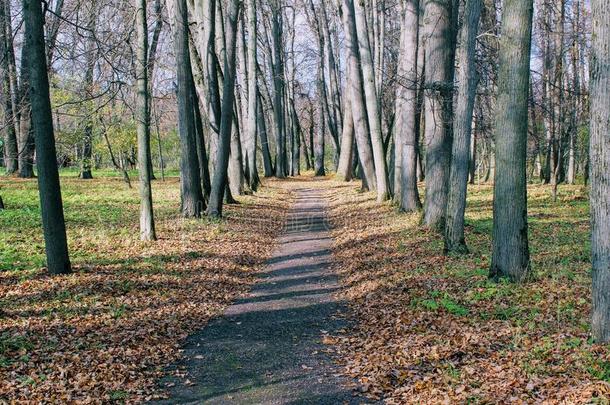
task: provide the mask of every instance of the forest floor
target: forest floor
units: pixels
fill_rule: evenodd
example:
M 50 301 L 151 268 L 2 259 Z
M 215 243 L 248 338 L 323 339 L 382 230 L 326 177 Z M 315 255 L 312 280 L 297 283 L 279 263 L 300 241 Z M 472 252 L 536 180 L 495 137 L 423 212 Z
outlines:
M 256 279 L 255 275 L 272 253 L 275 241 L 284 225 L 291 198 L 290 182 L 265 181 L 265 187 L 255 196 L 240 197 L 240 204 L 226 207 L 225 219 L 217 222 L 182 219 L 179 214 L 179 183 L 177 177 L 153 183 L 159 241 L 148 243 L 139 242 L 138 220 L 139 200 L 137 188 L 127 189 L 120 179 L 96 172 L 96 179 L 91 181 L 80 180 L 70 175 L 61 179 L 74 275 L 50 277 L 43 270 L 44 254 L 36 181 L 0 177 L 0 191 L 7 209 L 0 212 L 0 403 L 22 400 L 64 403 L 73 401 L 92 402 L 136 402 L 152 398 L 158 390 L 157 381 L 166 367 L 179 357 L 182 343 L 188 335 L 201 329 L 209 319 L 220 314 L 229 303 L 246 292 Z
M 276 274 L 264 274 L 280 264 L 272 256 L 285 225 L 297 188 L 316 188 L 314 202 L 326 201 L 332 230 L 321 260 L 327 272 L 334 271 L 338 279 L 327 279 L 312 302 L 331 300 L 332 312 L 310 312 L 315 322 L 330 326 L 311 328 L 328 348 L 318 347 L 315 336 L 302 336 L 313 358 L 330 350 L 346 376 L 357 380 L 348 387 L 373 400 L 384 399 L 388 404 L 458 402 L 479 403 L 518 402 L 607 403 L 610 396 L 610 347 L 592 344 L 589 329 L 590 295 L 589 223 L 587 190 L 581 186 L 560 186 L 559 201 L 552 202 L 549 186 L 529 186 L 530 241 L 534 278 L 522 286 L 490 282 L 487 277 L 490 258 L 492 215 L 492 186 L 470 186 L 467 216 L 467 241 L 472 253 L 458 257 L 443 255 L 442 237 L 419 225 L 419 215 L 400 214 L 390 203 L 378 205 L 374 193 L 359 193 L 358 184 L 305 178 L 282 181 L 269 180 L 256 196 L 239 197 L 241 204 L 227 207 L 227 218 L 218 222 L 181 219 L 178 214 L 179 190 L 177 178 L 154 182 L 159 243 L 138 242 L 138 190 L 129 190 L 116 178 L 102 177 L 92 181 L 62 178 L 70 246 L 76 274 L 63 277 L 48 277 L 41 268 L 44 260 L 36 182 L 0 178 L 0 192 L 8 208 L 0 213 L 0 402 L 18 400 L 134 402 L 159 397 L 158 384 L 167 366 L 183 358 L 173 372 L 187 392 L 195 384 L 183 371 L 206 354 L 194 354 L 193 348 L 215 336 L 237 344 L 240 336 L 254 339 L 255 324 L 232 310 L 270 305 L 301 302 L 303 286 L 293 285 L 295 291 L 280 292 L 268 277 L 299 277 L 300 266 L 288 266 Z M 310 385 L 323 378 L 330 365 L 318 370 L 300 357 L 304 352 L 277 357 L 279 370 L 292 370 L 299 363 L 304 375 L 311 375 Z M 243 386 L 252 385 L 246 368 L 237 357 L 235 368 L 244 374 Z M 266 330 L 280 319 L 269 313 L 260 319 Z M 231 385 L 217 380 L 202 385 L 224 391 Z M 179 381 L 165 377 L 161 388 L 172 390 Z M 234 345 L 212 353 L 229 355 L 240 348 Z M 269 335 L 268 343 L 280 342 L 284 355 L 287 342 Z M 275 375 L 290 386 L 290 372 Z M 334 318 L 335 310 L 343 311 L 348 319 Z M 298 245 L 288 245 L 298 262 Z M 329 382 L 340 380 L 331 372 Z M 209 320 L 224 315 L 205 327 Z
M 521 286 L 489 281 L 493 188 L 487 184 L 469 188 L 466 237 L 471 253 L 462 257 L 444 256 L 442 237 L 421 226 L 419 214 L 401 214 L 390 204 L 378 205 L 374 193 L 360 193 L 356 183 L 325 182 L 333 227 L 335 267 L 343 286 L 342 297 L 349 305 L 353 327 L 345 334 L 334 337 L 347 373 L 360 381 L 360 390 L 372 399 L 383 398 L 387 404 L 424 403 L 608 403 L 610 396 L 610 346 L 594 345 L 590 339 L 590 261 L 588 191 L 582 186 L 561 186 L 557 203 L 552 201 L 550 187 L 532 184 L 528 189 L 531 258 L 534 271 L 533 279 Z

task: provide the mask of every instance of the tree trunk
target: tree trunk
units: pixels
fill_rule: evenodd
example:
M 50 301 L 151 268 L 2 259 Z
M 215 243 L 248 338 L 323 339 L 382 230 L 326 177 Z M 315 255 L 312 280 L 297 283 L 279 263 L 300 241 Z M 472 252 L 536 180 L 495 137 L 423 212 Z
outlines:
M 464 217 L 466 205 L 468 177 L 470 160 L 471 138 L 474 105 L 478 80 L 476 69 L 476 40 L 482 7 L 482 0 L 466 0 L 464 22 L 460 35 L 459 66 L 457 77 L 458 92 L 456 102 L 456 110 L 454 120 L 452 153 L 448 199 L 446 212 L 445 247 L 445 252 L 468 253 L 464 233 Z
M 455 37 L 453 24 L 454 14 L 458 11 L 453 9 L 453 0 L 425 0 L 425 33 L 426 37 L 425 54 L 425 123 L 426 159 L 426 194 L 424 210 L 424 223 L 432 229 L 440 232 L 444 229 L 451 155 L 451 127 Z
M 377 192 L 377 199 L 380 203 L 390 198 L 389 183 L 382 136 L 380 111 L 377 92 L 370 44 L 368 34 L 364 5 L 360 0 L 355 0 L 355 22 L 360 54 L 360 64 L 362 71 L 363 84 L 370 131 L 371 141 L 375 165 Z
M 188 15 L 186 5 L 186 0 L 174 0 L 174 6 L 174 42 L 177 72 L 178 121 L 181 144 L 181 157 L 180 161 L 181 179 L 181 195 L 182 205 L 181 209 L 183 217 L 200 217 L 202 212 L 205 208 L 201 184 L 200 171 L 196 146 L 196 132 L 194 120 L 194 101 L 191 82 L 192 78 L 191 61 L 189 51 L 189 42 Z
M 503 10 L 499 54 L 498 89 L 495 129 L 497 164 L 495 173 L 493 228 L 493 250 L 490 277 L 496 279 L 506 277 L 516 282 L 523 282 L 530 275 L 530 265 L 528 241 L 526 168 L 528 121 L 528 104 L 533 5 L 533 0 L 506 0 Z
M 248 48 L 248 104 L 245 140 L 246 138 L 246 175 L 249 187 L 254 192 L 258 189 L 260 182 L 257 166 L 256 149 L 257 151 L 257 109 L 258 99 L 257 48 L 258 39 L 257 30 L 257 13 L 256 0 L 247 0 L 248 14 L 248 30 L 250 46 Z
M 20 127 L 19 131 L 21 138 L 19 148 L 19 177 L 24 178 L 34 178 L 34 168 L 35 137 L 33 132 L 31 116 L 30 83 L 29 72 L 29 62 L 30 52 L 28 48 L 29 44 L 25 40 L 22 48 L 21 65 L 21 70 L 19 88 L 19 110 L 21 114 Z
M 240 134 L 237 114 L 238 106 L 234 103 L 233 127 L 231 131 L 230 153 L 229 157 L 228 176 L 228 180 L 232 196 L 239 196 L 244 194 L 244 186 L 245 178 L 243 168 L 243 156 L 241 147 Z
M 359 51 L 356 27 L 355 28 L 354 6 L 352 0 L 342 0 L 342 8 L 343 20 L 346 44 L 347 48 L 347 67 L 346 84 L 348 96 L 348 102 L 351 102 L 352 114 L 358 155 L 358 159 L 363 180 L 370 189 L 376 189 L 375 167 L 368 126 L 366 106 L 364 100 L 364 94 L 361 71 L 359 65 Z
M 267 128 L 264 111 L 264 108 L 260 91 L 257 91 L 257 131 L 259 132 L 261 140 L 261 146 L 263 159 L 264 173 L 264 177 L 273 177 L 274 173 L 271 155 L 269 147 Z
M 207 214 L 213 218 L 222 218 L 223 199 L 227 186 L 229 157 L 231 146 L 231 133 L 233 124 L 234 106 L 234 94 L 236 70 L 236 42 L 237 26 L 239 10 L 239 4 L 238 0 L 230 0 L 228 12 L 226 17 L 228 25 L 226 33 L 226 45 L 224 61 L 224 72 L 223 95 L 220 124 L 219 142 L 216 161 L 217 169 L 214 176 Z
M 319 122 L 318 129 L 315 135 L 314 142 L 314 170 L 316 176 L 325 176 L 325 140 L 326 124 L 325 103 L 321 101 L 318 107 Z M 320 65 L 318 71 L 318 97 L 321 99 L 325 93 L 324 88 L 323 58 L 320 58 Z
M 202 189 L 204 200 L 208 199 L 211 192 L 211 184 L 208 158 L 205 143 L 203 118 L 201 112 L 198 100 L 196 87 L 191 80 L 192 88 L 194 119 L 196 136 L 197 152 Z
M 408 212 L 416 211 L 422 208 L 417 187 L 417 119 L 418 69 L 419 0 L 409 0 L 405 3 L 404 16 L 402 28 L 400 56 L 398 71 L 399 79 L 403 81 L 397 89 L 396 104 L 396 120 L 394 128 L 395 138 L 394 186 L 395 200 L 403 211 Z
M 276 141 L 276 162 L 275 171 L 276 177 L 281 178 L 286 176 L 287 157 L 286 152 L 285 116 L 284 101 L 284 85 L 283 81 L 284 75 L 283 61 L 282 24 L 282 0 L 273 0 L 271 5 L 272 13 L 272 64 L 273 78 L 272 82 L 273 88 L 274 130 Z
M 0 53 L 1 63 L 0 63 L 2 86 L 2 96 L 4 99 L 4 115 L 5 143 L 4 147 L 6 171 L 9 176 L 18 172 L 18 147 L 16 125 L 14 111 L 13 99 L 11 89 L 11 76 L 9 60 L 9 47 L 12 44 L 7 37 L 6 11 L 6 0 L 0 0 Z
M 136 12 L 137 39 L 136 66 L 137 94 L 137 103 L 136 112 L 138 147 L 138 155 L 140 190 L 140 240 L 145 241 L 156 240 L 151 181 L 151 172 L 152 162 L 150 146 L 150 108 L 148 74 L 148 30 L 146 0 L 136 0 L 135 4 Z
M 610 4 L 605 0 L 591 0 L 593 36 L 591 44 L 590 85 L 591 109 L 590 152 L 591 208 L 593 288 L 592 334 L 600 342 L 610 342 L 610 71 L 608 67 L 610 63 Z
M 48 271 L 52 274 L 66 274 L 71 272 L 71 266 L 69 258 L 63 207 L 57 162 L 50 97 L 48 74 L 46 62 L 44 30 L 44 21 L 41 4 L 38 0 L 24 0 L 23 7 L 28 57 L 27 57 L 32 111 L 31 115 L 37 151 L 38 177 L 39 191 Z
M 97 14 L 97 7 L 94 1 L 88 4 L 89 10 L 89 20 L 87 23 L 87 35 L 85 48 L 86 56 L 86 69 L 84 81 L 85 93 L 89 98 L 93 98 L 94 86 L 94 70 L 97 57 L 97 52 L 95 52 L 95 33 Z M 93 151 L 93 115 L 87 118 L 84 130 L 83 145 L 81 160 L 81 167 L 80 178 L 86 180 L 93 179 L 92 171 Z
M 341 151 L 337 173 L 338 180 L 346 181 L 350 181 L 352 177 L 352 163 L 354 139 L 354 126 L 352 112 L 352 107 L 350 102 L 346 102 L 344 108 L 343 130 L 341 138 Z

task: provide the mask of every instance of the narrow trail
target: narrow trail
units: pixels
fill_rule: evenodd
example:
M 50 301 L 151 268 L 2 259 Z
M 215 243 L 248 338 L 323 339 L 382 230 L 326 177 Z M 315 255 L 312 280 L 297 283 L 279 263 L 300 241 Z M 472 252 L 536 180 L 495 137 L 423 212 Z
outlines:
M 345 386 L 346 381 L 338 375 L 338 370 L 325 351 L 322 341 L 325 334 L 332 335 L 345 326 L 345 322 L 339 314 L 343 309 L 343 303 L 337 300 L 334 293 L 339 289 L 337 277 L 329 270 L 332 242 L 326 219 L 326 204 L 321 190 L 303 188 L 296 191 L 296 201 L 289 214 L 289 220 L 276 250 L 260 280 L 247 296 L 237 301 L 225 311 L 224 316 L 211 322 L 206 328 L 189 338 L 185 350 L 185 360 L 178 366 L 188 372 L 188 379 L 194 384 L 187 387 L 182 379 L 170 377 L 162 383 L 170 386 L 170 399 L 162 403 L 261 404 L 329 404 L 360 403 Z

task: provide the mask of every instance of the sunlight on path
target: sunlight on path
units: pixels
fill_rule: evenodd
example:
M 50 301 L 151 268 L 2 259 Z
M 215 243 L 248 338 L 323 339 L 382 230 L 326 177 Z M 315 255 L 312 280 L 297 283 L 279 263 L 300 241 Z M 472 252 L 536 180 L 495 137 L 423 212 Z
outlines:
M 332 241 L 327 228 L 325 203 L 319 189 L 296 189 L 296 202 L 290 213 L 284 234 L 280 237 L 277 249 L 261 277 L 261 282 L 254 287 L 248 296 L 236 302 L 226 310 L 224 317 L 211 322 L 204 330 L 190 338 L 185 349 L 186 361 L 177 368 L 188 373 L 183 379 L 173 377 L 163 382 L 170 390 L 168 403 L 178 403 L 293 404 L 301 403 L 326 404 L 359 403 L 338 374 L 338 370 L 327 355 L 321 342 L 326 334 L 333 335 L 346 324 L 340 315 L 344 305 L 333 296 L 339 287 L 337 279 L 329 270 Z

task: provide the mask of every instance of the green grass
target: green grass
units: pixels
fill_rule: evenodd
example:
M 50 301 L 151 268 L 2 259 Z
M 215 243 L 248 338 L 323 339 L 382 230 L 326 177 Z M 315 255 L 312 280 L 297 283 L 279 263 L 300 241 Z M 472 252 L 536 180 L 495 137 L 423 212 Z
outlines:
M 76 265 L 96 263 L 109 259 L 100 254 L 98 248 L 118 239 L 133 239 L 137 232 L 136 223 L 139 204 L 137 181 L 133 183 L 134 188 L 130 189 L 123 183 L 119 173 L 107 170 L 94 172 L 95 180 L 80 180 L 76 170 L 63 170 L 61 174 L 62 194 L 72 262 Z M 28 277 L 28 272 L 43 267 L 45 262 L 44 248 L 37 181 L 4 177 L 0 177 L 0 193 L 7 208 L 0 212 L 0 271 L 9 272 L 20 272 L 23 277 Z M 164 217 L 176 215 L 180 198 L 176 194 L 176 178 L 167 177 L 167 181 L 154 181 L 153 185 L 156 215 L 161 221 Z

